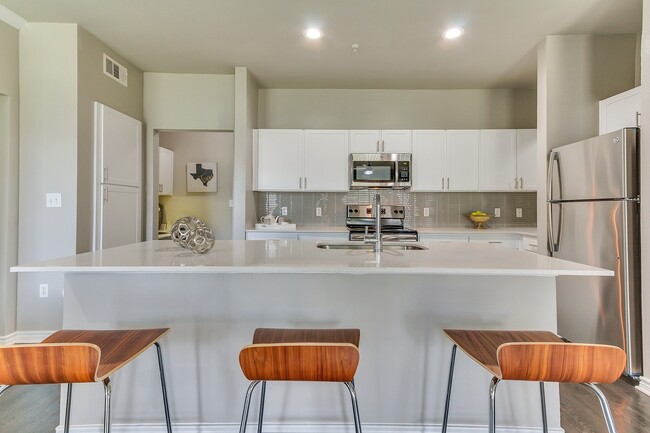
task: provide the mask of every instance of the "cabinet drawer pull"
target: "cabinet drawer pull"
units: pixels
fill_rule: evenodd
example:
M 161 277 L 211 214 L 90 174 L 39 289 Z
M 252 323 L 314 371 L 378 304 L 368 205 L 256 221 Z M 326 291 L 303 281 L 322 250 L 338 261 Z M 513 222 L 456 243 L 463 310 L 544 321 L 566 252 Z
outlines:
M 163 192 L 163 185 L 161 184 L 159 184 L 159 191 L 158 191 L 159 193 Z
M 500 241 L 488 241 L 489 244 L 501 244 L 504 242 Z

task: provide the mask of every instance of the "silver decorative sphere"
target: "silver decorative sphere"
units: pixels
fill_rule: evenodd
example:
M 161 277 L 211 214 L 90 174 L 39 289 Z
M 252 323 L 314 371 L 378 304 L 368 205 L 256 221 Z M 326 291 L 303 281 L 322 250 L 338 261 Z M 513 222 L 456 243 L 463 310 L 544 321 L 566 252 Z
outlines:
M 174 242 L 180 246 L 199 254 L 205 254 L 214 246 L 215 238 L 211 229 L 200 219 L 192 216 L 186 216 L 175 221 L 172 227 L 171 237 Z

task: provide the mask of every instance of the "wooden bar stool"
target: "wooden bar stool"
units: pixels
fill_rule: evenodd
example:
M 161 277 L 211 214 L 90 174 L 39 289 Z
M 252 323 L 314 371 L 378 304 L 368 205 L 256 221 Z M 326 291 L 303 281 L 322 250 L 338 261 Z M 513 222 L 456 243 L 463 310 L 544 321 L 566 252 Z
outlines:
M 544 382 L 563 382 L 580 383 L 595 393 L 599 400 L 609 433 L 617 433 L 607 399 L 594 383 L 611 383 L 617 380 L 624 370 L 626 361 L 624 351 L 617 347 L 604 345 L 571 343 L 548 331 L 503 331 L 481 330 L 455 330 L 445 329 L 444 332 L 453 343 L 442 429 L 442 433 L 446 433 L 456 351 L 457 346 L 472 359 L 494 375 L 489 388 L 490 407 L 489 422 L 489 433 L 495 433 L 495 401 L 497 384 L 502 380 L 538 381 L 540 385 L 541 402 L 544 433 L 548 433 L 544 387 Z
M 172 432 L 161 348 L 158 340 L 170 331 L 168 327 L 158 329 L 126 330 L 64 330 L 56 332 L 40 343 L 0 347 L 0 396 L 13 385 L 39 384 L 68 384 L 64 428 L 65 433 L 69 433 L 69 425 L 73 383 L 103 382 L 105 394 L 104 415 L 104 432 L 109 433 L 111 425 L 111 387 L 110 376 L 135 358 L 152 345 L 156 345 L 167 429 L 168 433 Z
M 258 424 L 258 433 L 262 433 L 262 428 L 266 381 L 306 381 L 343 382 L 349 391 L 351 399 L 356 433 L 361 433 L 361 426 L 354 380 L 359 361 L 359 346 L 360 333 L 359 329 L 278 329 L 260 328 L 255 330 L 252 343 L 241 350 L 239 357 L 240 366 L 246 378 L 252 381 L 247 390 L 240 427 L 240 433 L 245 433 L 252 392 L 258 384 L 262 383 Z

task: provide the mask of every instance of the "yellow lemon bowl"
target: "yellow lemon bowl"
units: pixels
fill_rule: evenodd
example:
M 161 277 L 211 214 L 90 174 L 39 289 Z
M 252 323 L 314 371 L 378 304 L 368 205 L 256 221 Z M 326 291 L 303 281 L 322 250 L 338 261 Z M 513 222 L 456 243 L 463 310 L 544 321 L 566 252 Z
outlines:
M 490 215 L 477 215 L 467 214 L 471 221 L 475 223 L 474 229 L 484 229 L 486 228 L 485 223 L 491 219 L 493 217 Z

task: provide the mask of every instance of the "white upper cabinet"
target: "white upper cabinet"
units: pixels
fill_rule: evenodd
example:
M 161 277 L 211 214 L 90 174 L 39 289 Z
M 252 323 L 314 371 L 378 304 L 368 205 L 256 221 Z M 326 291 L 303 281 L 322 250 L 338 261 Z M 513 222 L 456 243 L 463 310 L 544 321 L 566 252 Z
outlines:
M 518 182 L 517 189 L 525 191 L 537 191 L 537 129 L 521 129 L 517 131 L 517 176 Z
M 641 88 L 640 86 L 603 100 L 599 102 L 599 134 L 603 134 L 621 129 L 627 127 L 635 127 L 640 126 L 641 106 Z
M 446 160 L 447 174 L 445 180 L 445 189 L 451 191 L 477 191 L 479 186 L 479 130 L 447 130 L 447 137 Z
M 350 153 L 376 153 L 381 152 L 381 130 L 349 130 L 350 142 Z
M 97 168 L 100 172 L 99 178 L 101 183 L 108 184 L 140 187 L 142 182 L 141 176 L 142 166 L 142 129 L 141 122 L 100 103 L 95 102 L 95 126 L 97 161 Z
M 259 131 L 257 155 L 258 171 L 258 190 L 283 191 L 295 191 L 301 189 L 302 176 L 303 144 L 303 130 L 264 129 Z
M 386 153 L 412 153 L 412 130 L 381 130 L 382 144 L 382 148 L 381 152 Z
M 412 130 L 350 130 L 350 153 L 412 153 Z
M 348 177 L 348 130 L 259 130 L 257 141 L 257 189 L 264 191 L 345 191 L 349 190 Z
M 159 146 L 159 175 L 158 173 L 159 181 L 159 196 L 169 196 L 173 195 L 173 170 L 174 152 L 168 149 Z
M 349 187 L 348 172 L 348 163 L 349 151 L 347 130 L 304 130 L 304 167 L 302 188 L 306 191 L 348 191 Z
M 446 184 L 446 130 L 415 130 L 413 133 L 413 150 L 412 161 L 413 165 L 412 186 L 411 191 L 444 191 Z
M 516 130 L 502 129 L 496 130 L 481 130 L 479 147 L 480 163 L 479 190 L 484 191 L 508 191 L 516 189 L 518 184 L 517 173 L 517 157 Z

